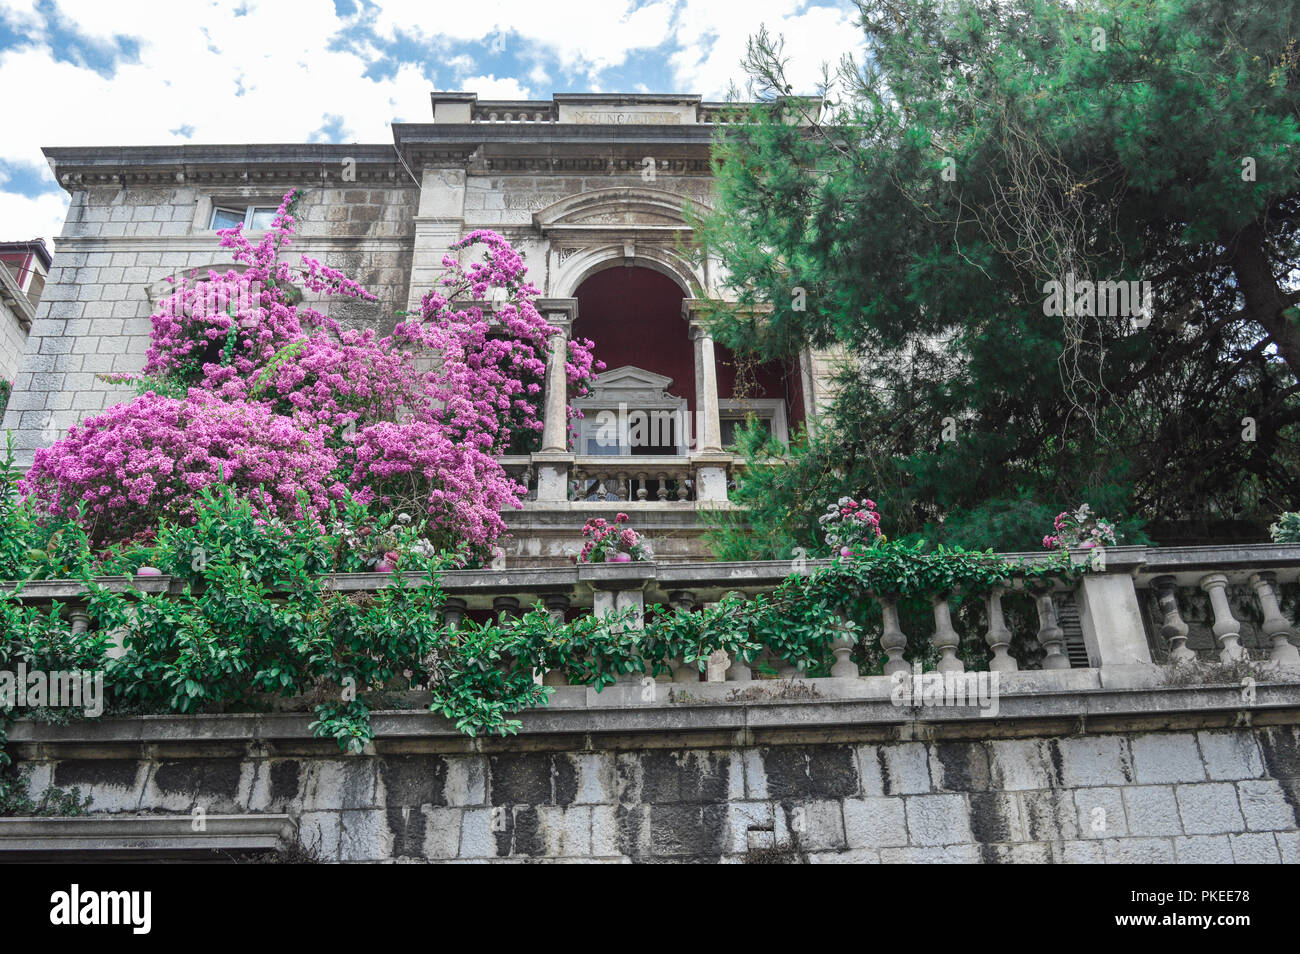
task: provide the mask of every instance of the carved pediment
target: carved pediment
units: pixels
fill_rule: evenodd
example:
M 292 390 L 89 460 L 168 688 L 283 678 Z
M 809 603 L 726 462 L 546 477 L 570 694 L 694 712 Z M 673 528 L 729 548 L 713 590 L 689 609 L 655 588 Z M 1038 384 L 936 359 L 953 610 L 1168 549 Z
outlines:
M 674 383 L 672 378 L 632 366 L 624 366 L 600 373 L 591 394 L 575 402 L 580 406 L 606 407 L 621 404 L 640 407 L 675 406 L 682 400 L 669 394 L 668 389 Z
M 688 227 L 682 210 L 688 201 L 699 202 L 696 197 L 659 190 L 628 186 L 587 192 L 567 197 L 535 213 L 533 217 L 533 224 L 543 232 L 596 225 L 663 226 Z

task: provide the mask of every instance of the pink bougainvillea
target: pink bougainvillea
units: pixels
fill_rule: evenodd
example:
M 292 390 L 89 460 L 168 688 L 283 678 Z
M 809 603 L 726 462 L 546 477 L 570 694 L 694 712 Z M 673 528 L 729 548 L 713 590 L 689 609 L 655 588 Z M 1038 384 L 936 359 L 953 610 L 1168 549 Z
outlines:
M 542 429 L 540 406 L 551 336 L 558 333 L 532 305 L 539 291 L 527 281 L 523 260 L 505 239 L 489 231 L 473 231 L 452 248 L 458 255 L 482 255 L 466 264 L 449 255 L 440 289 L 425 294 L 418 313 L 403 315 L 390 337 L 346 328 L 302 300 L 304 292 L 374 301 L 374 296 L 341 272 L 306 256 L 296 270 L 280 259 L 295 228 L 290 191 L 265 236 L 253 246 L 238 227 L 219 232 L 221 246 L 230 249 L 239 268 L 182 278 L 152 316 L 151 344 L 142 374 L 117 378 L 138 386 L 143 395 L 84 422 L 51 448 L 38 451 L 22 489 L 53 513 L 84 505 L 97 542 L 106 543 L 147 532 L 161 514 L 183 520 L 200 489 L 219 480 L 242 489 L 259 507 L 282 516 L 302 516 L 303 502 L 318 514 L 349 491 L 363 504 L 424 508 L 438 544 L 488 547 L 505 529 L 500 510 L 518 504 L 524 491 L 493 459 Z M 588 341 L 570 341 L 565 368 L 570 396 L 584 394 L 597 369 Z

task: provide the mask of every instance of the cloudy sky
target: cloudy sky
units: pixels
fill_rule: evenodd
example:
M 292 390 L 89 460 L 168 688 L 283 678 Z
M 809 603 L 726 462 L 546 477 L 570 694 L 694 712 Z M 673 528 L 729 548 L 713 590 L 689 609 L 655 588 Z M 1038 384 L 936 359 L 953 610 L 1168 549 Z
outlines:
M 793 78 L 811 91 L 823 60 L 835 61 L 860 38 L 848 0 L 290 0 L 0 0 L 0 85 L 10 114 L 0 141 L 0 240 L 57 236 L 67 203 L 41 156 L 41 146 L 259 142 L 388 142 L 391 121 L 429 121 L 431 89 L 476 91 L 482 98 L 548 98 L 555 92 L 684 92 L 722 100 L 731 82 L 744 81 L 740 65 L 747 37 L 762 25 L 785 38 Z

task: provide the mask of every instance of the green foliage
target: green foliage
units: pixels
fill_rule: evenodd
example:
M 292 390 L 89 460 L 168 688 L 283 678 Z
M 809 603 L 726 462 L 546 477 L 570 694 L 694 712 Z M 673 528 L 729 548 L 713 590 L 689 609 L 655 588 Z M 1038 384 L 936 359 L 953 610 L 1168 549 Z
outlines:
M 0 773 L 0 817 L 28 816 L 47 817 L 75 817 L 84 813 L 91 803 L 91 796 L 82 796 L 79 788 L 63 789 L 56 786 L 49 786 L 34 799 L 29 794 L 30 770 L 17 771 L 10 769 Z
M 918 0 L 900 17 L 892 0 L 860 0 L 867 55 L 827 81 L 825 106 L 790 96 L 779 46 L 763 33 L 752 42 L 748 66 L 761 104 L 717 131 L 717 200 L 696 229 L 707 251 L 723 260 L 740 303 L 768 307 L 717 312 L 712 323 L 721 342 L 759 358 L 781 358 L 809 345 L 842 354 L 838 397 L 815 433 L 766 474 L 751 468 L 742 491 L 760 529 L 749 552 L 740 533 L 727 534 L 719 551 L 729 557 L 787 552 L 809 542 L 806 513 L 819 500 L 868 495 L 878 502 L 887 533 L 1009 549 L 1037 549 L 1055 514 L 1086 500 L 1128 534 L 1152 519 L 1258 519 L 1289 507 L 1300 492 L 1300 327 L 1294 318 L 1299 295 L 1285 279 L 1300 250 L 1300 5 L 1259 0 L 1096 0 L 1072 5 L 1048 0 Z M 1154 318 L 1144 326 L 1131 315 L 1045 315 L 1046 282 L 1079 279 L 1152 282 Z M 1254 440 L 1242 440 L 1243 416 L 1255 420 Z
M 2 418 L 9 399 L 12 392 L 12 382 L 0 378 L 0 418 Z
M 1273 541 L 1277 543 L 1300 543 L 1300 513 L 1294 512 L 1286 512 L 1279 515 L 1277 522 L 1270 526 L 1270 534 Z

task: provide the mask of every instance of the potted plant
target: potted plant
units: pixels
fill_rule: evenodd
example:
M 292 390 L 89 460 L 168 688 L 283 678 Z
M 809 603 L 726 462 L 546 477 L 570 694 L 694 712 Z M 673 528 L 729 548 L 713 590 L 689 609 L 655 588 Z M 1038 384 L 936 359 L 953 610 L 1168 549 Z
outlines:
M 819 518 L 819 523 L 825 531 L 824 539 L 832 555 L 846 558 L 863 553 L 882 536 L 879 528 L 880 518 L 875 502 L 865 498 L 860 502 L 846 496 L 827 506 L 826 511 Z
M 649 560 L 652 556 L 641 535 L 626 525 L 630 517 L 624 513 L 618 513 L 612 524 L 602 518 L 590 518 L 582 528 L 582 535 L 586 540 L 576 562 L 583 563 L 617 563 Z
M 1117 541 L 1116 532 L 1112 523 L 1095 515 L 1088 504 L 1084 503 L 1076 511 L 1059 513 L 1054 522 L 1054 532 L 1043 538 L 1043 546 L 1047 549 L 1058 549 L 1081 548 L 1088 549 L 1115 545 Z

